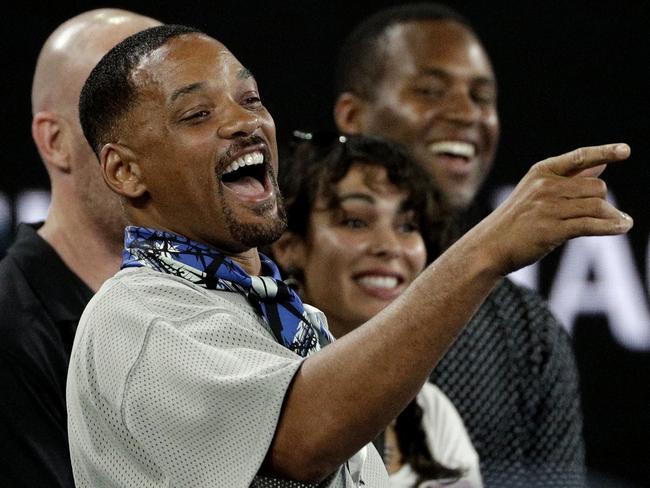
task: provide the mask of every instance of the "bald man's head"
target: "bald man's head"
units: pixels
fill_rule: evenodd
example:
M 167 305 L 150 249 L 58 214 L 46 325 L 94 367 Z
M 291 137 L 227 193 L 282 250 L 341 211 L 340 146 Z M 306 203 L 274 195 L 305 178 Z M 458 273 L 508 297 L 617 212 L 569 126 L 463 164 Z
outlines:
M 63 23 L 50 35 L 39 54 L 32 86 L 32 114 L 42 111 L 60 111 L 76 113 L 80 90 L 89 73 L 103 55 L 115 45 L 130 35 L 150 27 L 161 25 L 158 21 L 132 12 L 116 9 L 98 9 L 83 13 Z
M 105 241 L 119 243 L 126 222 L 118 199 L 106 186 L 101 175 L 98 162 L 83 134 L 79 120 L 78 109 L 81 87 L 96 64 L 110 49 L 127 37 L 161 23 L 153 19 L 124 10 L 112 9 L 99 9 L 83 13 L 65 22 L 52 33 L 42 48 L 37 63 L 32 86 L 32 135 L 50 177 L 52 192 L 50 211 L 42 230 L 44 237 L 48 228 L 55 228 L 70 232 L 74 226 L 80 223 L 105 237 Z

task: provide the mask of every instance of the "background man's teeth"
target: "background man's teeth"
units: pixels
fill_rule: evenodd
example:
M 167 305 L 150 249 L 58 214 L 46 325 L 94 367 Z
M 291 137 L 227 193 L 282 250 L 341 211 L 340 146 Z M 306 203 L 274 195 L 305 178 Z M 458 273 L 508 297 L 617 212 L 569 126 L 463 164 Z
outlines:
M 468 158 L 473 157 L 475 153 L 475 149 L 473 145 L 468 143 L 457 141 L 441 141 L 431 144 L 429 147 L 429 151 L 436 154 L 439 153 L 447 153 Z

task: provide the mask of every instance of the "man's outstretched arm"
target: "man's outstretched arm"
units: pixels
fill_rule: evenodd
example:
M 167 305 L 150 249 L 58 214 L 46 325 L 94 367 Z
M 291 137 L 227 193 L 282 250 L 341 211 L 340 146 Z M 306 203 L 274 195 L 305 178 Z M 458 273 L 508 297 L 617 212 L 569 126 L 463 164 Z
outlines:
M 314 481 L 323 479 L 381 431 L 417 393 L 458 332 L 466 324 L 501 277 L 539 259 L 568 239 L 585 235 L 609 235 L 627 232 L 632 226 L 632 219 L 606 202 L 606 184 L 598 177 L 605 163 L 627 159 L 631 150 L 625 143 L 583 148 L 539 162 L 532 167 L 506 201 L 431 264 L 401 296 L 370 321 L 304 362 L 290 387 L 265 467 L 272 474 L 286 478 Z

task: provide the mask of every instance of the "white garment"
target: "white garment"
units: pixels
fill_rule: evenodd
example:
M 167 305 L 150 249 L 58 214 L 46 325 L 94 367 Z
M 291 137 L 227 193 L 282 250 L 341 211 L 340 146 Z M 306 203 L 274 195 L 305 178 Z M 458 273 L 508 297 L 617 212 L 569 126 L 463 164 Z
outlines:
M 451 402 L 438 387 L 427 382 L 417 396 L 417 402 L 423 411 L 422 423 L 426 438 L 427 446 L 434 459 L 446 467 L 463 470 L 464 474 L 461 479 L 452 484 L 443 484 L 430 481 L 421 483 L 417 488 L 431 488 L 439 486 L 465 488 L 479 488 L 483 486 L 479 468 L 479 457 L 473 446 L 460 416 Z M 407 463 L 398 471 L 390 476 L 391 488 L 416 488 L 417 475 Z
M 290 482 L 271 480 L 256 476 L 270 446 L 286 392 L 303 359 L 275 341 L 272 333 L 243 296 L 237 293 L 208 290 L 180 278 L 143 268 L 130 268 L 122 271 L 105 283 L 86 308 L 78 327 L 70 362 L 67 389 L 69 439 L 73 470 L 77 487 L 215 488 L 308 486 Z M 388 478 L 378 453 L 369 445 L 360 477 L 367 487 L 388 487 Z M 357 486 L 345 465 L 324 486 L 341 488 Z
M 444 480 L 428 480 L 417 483 L 418 476 L 409 464 L 405 464 L 400 469 L 400 470 L 390 476 L 390 484 L 391 488 L 475 488 L 466 478 L 452 481 Z

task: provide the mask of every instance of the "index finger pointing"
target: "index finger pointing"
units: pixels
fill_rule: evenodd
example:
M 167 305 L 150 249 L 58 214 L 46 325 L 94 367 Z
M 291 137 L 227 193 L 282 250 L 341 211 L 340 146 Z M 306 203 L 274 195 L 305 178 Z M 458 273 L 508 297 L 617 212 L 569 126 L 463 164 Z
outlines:
M 573 176 L 585 170 L 611 162 L 624 160 L 629 157 L 631 150 L 627 144 L 622 143 L 604 145 L 579 148 L 559 156 L 549 158 L 542 161 L 541 164 L 557 175 L 564 176 Z

